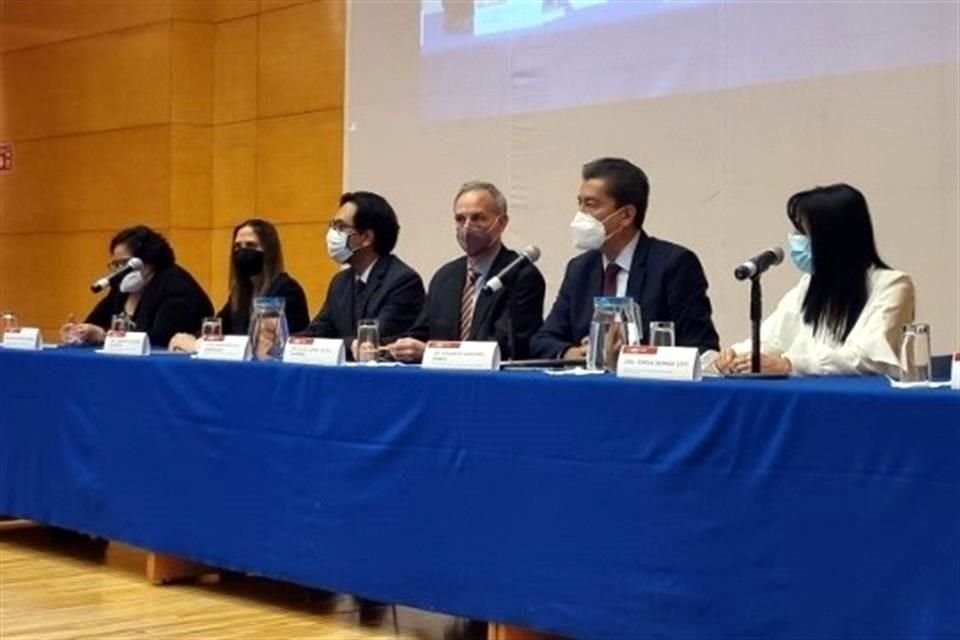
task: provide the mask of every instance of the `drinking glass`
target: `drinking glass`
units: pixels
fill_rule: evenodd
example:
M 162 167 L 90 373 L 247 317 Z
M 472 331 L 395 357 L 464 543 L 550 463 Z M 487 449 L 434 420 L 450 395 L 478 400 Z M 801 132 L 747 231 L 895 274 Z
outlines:
M 904 326 L 900 349 L 900 381 L 905 382 L 928 382 L 931 377 L 931 356 L 930 325 L 923 323 L 912 323 Z
M 209 339 L 217 339 L 222 338 L 222 319 L 219 317 L 207 317 L 203 319 L 201 327 L 201 338 L 206 340 Z
M 379 324 L 377 319 L 363 319 L 359 321 L 357 331 L 357 358 L 358 362 L 372 362 L 376 361 L 380 346 L 379 337 Z
M 658 346 L 671 347 L 675 346 L 675 324 L 671 321 L 652 321 L 649 326 L 649 342 L 650 346 Z
M 133 323 L 125 313 L 118 313 L 120 314 L 115 314 L 111 317 L 110 330 L 111 333 L 118 333 L 122 334 L 133 329 Z

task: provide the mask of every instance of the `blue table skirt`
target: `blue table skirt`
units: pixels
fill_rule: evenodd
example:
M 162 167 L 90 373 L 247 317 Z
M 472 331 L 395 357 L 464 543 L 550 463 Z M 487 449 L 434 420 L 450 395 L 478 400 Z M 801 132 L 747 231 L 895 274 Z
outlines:
M 608 377 L 555 377 L 540 373 L 429 372 L 418 368 L 317 368 L 267 363 L 213 363 L 172 356 L 128 358 L 72 349 L 38 353 L 0 352 L 0 513 L 22 516 L 221 566 L 423 608 L 603 640 L 666 638 L 960 638 L 960 393 L 948 390 L 895 391 L 880 379 L 826 379 L 684 383 L 624 381 Z

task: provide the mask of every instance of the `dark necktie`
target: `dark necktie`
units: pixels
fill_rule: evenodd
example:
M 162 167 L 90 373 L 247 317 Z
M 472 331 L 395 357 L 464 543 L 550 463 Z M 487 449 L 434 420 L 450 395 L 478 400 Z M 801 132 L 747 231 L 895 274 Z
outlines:
M 366 283 L 360 279 L 355 279 L 354 302 L 354 310 L 355 320 L 359 321 L 359 320 L 363 319 L 363 315 L 365 307 L 365 295 Z
M 617 296 L 617 277 L 621 269 L 619 265 L 611 261 L 607 266 L 604 273 L 603 294 L 605 296 Z

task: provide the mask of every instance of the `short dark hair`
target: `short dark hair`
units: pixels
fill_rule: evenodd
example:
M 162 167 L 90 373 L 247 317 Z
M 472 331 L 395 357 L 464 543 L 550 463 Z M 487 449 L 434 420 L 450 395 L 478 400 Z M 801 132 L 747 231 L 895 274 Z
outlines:
M 134 256 L 139 258 L 146 264 L 152 266 L 157 272 L 175 264 L 175 255 L 173 249 L 163 235 L 144 225 L 138 225 L 121 230 L 113 237 L 110 243 L 111 252 L 120 244 L 126 245 Z
M 798 192 L 787 201 L 787 215 L 798 232 L 809 235 L 813 259 L 813 271 L 808 289 L 802 304 L 804 322 L 812 327 L 815 333 L 824 331 L 840 342 L 845 341 L 863 310 L 869 297 L 868 276 L 870 268 L 889 269 L 888 265 L 879 256 L 875 242 L 872 224 L 866 199 L 860 191 L 848 184 L 839 183 Z
M 647 210 L 650 188 L 648 178 L 641 169 L 625 159 L 607 157 L 594 160 L 585 164 L 582 170 L 582 180 L 600 179 L 604 180 L 608 192 L 615 201 L 618 207 L 633 205 L 636 210 L 634 224 L 636 228 L 642 228 Z
M 386 199 L 375 193 L 362 191 L 344 193 L 340 199 L 340 206 L 351 202 L 357 207 L 353 219 L 353 227 L 360 232 L 370 230 L 374 231 L 374 249 L 379 256 L 387 256 L 392 252 L 396 245 L 399 233 L 399 223 L 394 210 Z

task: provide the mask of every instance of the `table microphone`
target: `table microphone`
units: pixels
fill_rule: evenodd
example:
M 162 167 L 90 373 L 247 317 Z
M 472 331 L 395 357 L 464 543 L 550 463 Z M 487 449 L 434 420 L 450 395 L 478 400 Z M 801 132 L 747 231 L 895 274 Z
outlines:
M 489 293 L 494 293 L 503 288 L 504 284 L 502 279 L 515 269 L 528 260 L 532 264 L 538 260 L 541 254 L 540 250 L 537 246 L 530 245 L 519 252 L 518 257 L 505 267 L 495 276 L 485 283 L 482 290 Z
M 122 268 L 99 279 L 92 284 L 90 288 L 93 293 L 98 293 L 107 287 L 112 286 L 121 280 L 127 275 L 132 272 L 141 270 L 143 266 L 142 259 L 132 256 Z
M 784 250 L 780 247 L 773 247 L 748 260 L 736 268 L 734 274 L 736 279 L 741 280 L 755 277 L 763 273 L 773 266 L 778 265 L 784 260 Z

